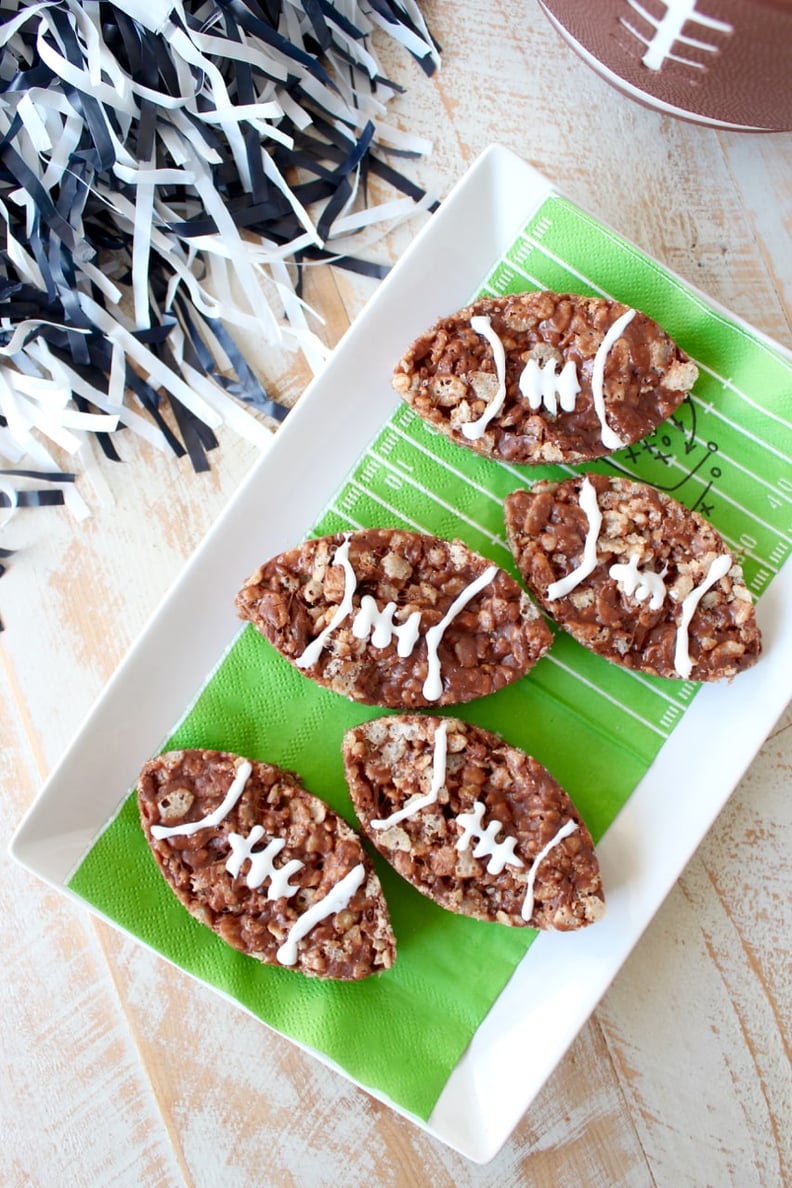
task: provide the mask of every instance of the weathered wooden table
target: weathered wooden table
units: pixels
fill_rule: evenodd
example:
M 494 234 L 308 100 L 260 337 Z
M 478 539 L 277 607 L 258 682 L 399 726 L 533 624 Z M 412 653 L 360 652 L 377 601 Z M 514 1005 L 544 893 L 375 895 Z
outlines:
M 8 860 L 2 866 L 4 976 L 0 982 L 3 1076 L 0 1091 L 0 1180 L 10 1187 L 88 1185 L 424 1185 L 698 1185 L 779 1186 L 792 1180 L 789 938 L 792 716 L 787 710 L 600 1005 L 503 1150 L 485 1168 L 470 1164 L 208 990 L 53 892 Z M 788 345 L 792 342 L 792 135 L 758 136 L 716 132 L 661 116 L 619 96 L 570 53 L 534 3 L 428 0 L 423 9 L 443 49 L 442 71 L 432 80 L 390 46 L 382 45 L 382 60 L 408 90 L 391 108 L 390 119 L 434 142 L 434 155 L 410 168 L 442 197 L 483 147 L 499 141 L 533 164 L 587 209 L 741 316 Z M 255 450 L 226 431 L 208 476 L 139 446 L 125 465 L 101 467 L 108 491 L 83 490 L 95 513 L 78 527 L 63 509 L 15 518 L 12 544 L 24 548 L 0 586 L 6 631 L 0 639 L 0 765 L 2 833 L 7 838 L 183 564 L 255 461 Z M 332 346 L 372 293 L 374 283 L 326 268 L 315 275 L 308 296 L 326 320 L 320 334 Z M 259 361 L 272 388 L 295 400 L 310 376 L 300 358 L 272 355 Z M 408 223 L 379 245 L 381 257 L 396 259 L 415 230 Z

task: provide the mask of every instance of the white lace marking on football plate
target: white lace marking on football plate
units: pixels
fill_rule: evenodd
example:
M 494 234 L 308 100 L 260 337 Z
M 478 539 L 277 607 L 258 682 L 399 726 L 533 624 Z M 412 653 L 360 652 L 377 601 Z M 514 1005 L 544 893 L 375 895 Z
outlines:
M 683 29 L 689 21 L 702 27 L 728 35 L 735 31 L 731 24 L 705 15 L 698 10 L 696 0 L 670 0 L 665 5 L 666 13 L 659 21 L 637 0 L 627 0 L 628 5 L 647 23 L 656 30 L 651 38 L 646 37 L 624 18 L 620 18 L 620 23 L 647 48 L 641 60 L 648 69 L 659 71 L 668 59 L 697 70 L 705 70 L 704 64 L 672 52 L 674 45 L 685 45 L 714 55 L 719 52 L 718 45 L 684 34 Z

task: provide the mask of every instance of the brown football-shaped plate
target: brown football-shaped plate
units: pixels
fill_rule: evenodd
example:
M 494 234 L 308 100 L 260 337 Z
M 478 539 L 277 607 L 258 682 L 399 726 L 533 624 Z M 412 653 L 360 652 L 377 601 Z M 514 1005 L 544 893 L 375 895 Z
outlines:
M 598 862 L 589 832 L 566 792 L 543 766 L 527 754 L 480 727 L 451 718 L 415 714 L 379 718 L 347 731 L 342 742 L 345 771 L 353 803 L 363 831 L 397 872 L 423 894 L 451 912 L 506 925 L 565 931 L 591 924 L 604 914 L 604 898 Z
M 315 682 L 355 701 L 393 708 L 409 708 L 460 703 L 494 692 L 524 675 L 551 645 L 553 636 L 537 608 L 513 578 L 457 541 L 393 529 L 369 529 L 310 540 L 269 560 L 245 583 L 236 600 L 237 608 L 283 656 Z
M 346 981 L 358 980 L 391 967 L 396 957 L 395 941 L 380 883 L 358 836 L 327 804 L 304 789 L 296 776 L 273 765 L 247 760 L 231 753 L 193 749 L 165 753 L 145 763 L 138 782 L 138 802 L 143 830 L 164 878 L 187 910 L 234 948 L 266 964 L 291 968 L 313 977 Z
M 698 514 L 646 483 L 589 473 L 561 482 L 542 481 L 508 496 L 505 502 L 507 534 L 520 574 L 538 602 L 556 622 L 582 644 L 611 661 L 648 674 L 701 681 L 728 679 L 757 662 L 762 645 L 751 596 L 744 582 L 741 566 L 730 554 L 718 532 Z
M 661 327 L 643 313 L 608 299 L 539 291 L 479 299 L 451 316 L 443 317 L 415 341 L 395 367 L 392 386 L 423 419 L 453 441 L 487 457 L 520 464 L 580 463 L 607 455 L 646 436 L 675 411 L 697 378 L 697 368 Z
M 609 83 L 643 104 L 669 114 L 718 127 L 750 131 L 792 130 L 792 5 L 788 0 L 706 0 L 649 4 L 631 0 L 539 0 L 544 10 L 575 51 Z

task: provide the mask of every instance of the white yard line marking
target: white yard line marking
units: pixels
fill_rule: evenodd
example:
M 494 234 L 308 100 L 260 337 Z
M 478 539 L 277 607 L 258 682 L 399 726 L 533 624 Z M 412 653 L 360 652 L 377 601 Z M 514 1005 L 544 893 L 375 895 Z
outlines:
M 781 416 L 765 407 L 758 404 L 753 400 L 729 378 L 722 376 L 707 365 L 694 360 L 701 371 L 705 372 L 720 384 L 724 389 L 728 388 L 737 395 L 746 403 L 759 412 L 777 422 L 787 429 L 792 429 L 792 423 Z M 713 404 L 711 411 L 718 413 L 717 406 Z M 735 428 L 742 429 L 740 425 Z
M 331 504 L 327 511 L 335 514 L 340 518 L 352 525 L 355 530 L 365 530 L 363 525 L 357 521 L 345 511 L 340 508 L 335 504 Z
M 491 491 L 470 478 L 411 437 L 400 427 L 394 424 L 393 429 L 405 442 L 429 458 L 433 462 L 438 464 L 446 470 L 460 479 L 473 489 L 497 504 L 502 504 L 502 500 Z
M 683 711 L 689 708 L 689 702 L 685 702 L 676 698 L 664 689 L 660 688 L 653 684 L 645 674 L 635 671 L 631 671 L 631 677 L 646 688 L 652 693 L 664 700 L 675 707 Z
M 731 456 L 723 451 L 719 446 L 717 452 L 717 458 L 726 462 L 735 469 L 740 471 L 752 480 L 768 489 L 777 498 L 792 504 L 792 494 L 785 492 L 782 488 L 775 486 L 769 481 L 760 475 L 754 473 Z
M 758 556 L 742 543 L 722 531 L 720 534 L 724 542 L 740 562 L 743 557 L 750 557 L 758 565 L 762 568 L 770 570 L 774 574 L 778 574 L 778 566 L 771 561 Z
M 527 272 L 523 266 L 509 257 L 502 257 L 493 271 L 497 271 L 499 267 L 504 266 L 523 277 L 533 285 L 535 289 L 540 291 L 547 289 L 547 284 L 543 282 L 538 278 Z M 497 296 L 505 296 L 508 292 L 499 292 L 491 286 L 486 286 Z
M 612 300 L 618 300 L 613 295 L 598 285 L 589 277 L 582 273 L 569 262 L 556 254 L 531 237 L 526 235 L 526 241 L 530 243 L 534 249 L 538 251 L 597 293 Z M 530 280 L 534 280 L 522 264 L 512 263 L 512 267 L 523 276 Z
M 748 340 L 776 363 L 786 361 L 786 356 L 780 356 L 776 347 L 756 337 L 752 330 L 735 322 L 729 317 L 712 308 L 705 300 L 689 288 L 683 280 L 661 268 L 664 276 L 673 287 L 700 310 L 720 323 L 735 331 L 743 338 Z M 612 243 L 621 251 L 625 251 L 634 259 L 639 260 L 642 265 L 646 265 L 646 259 L 641 251 L 601 224 L 596 224 L 586 217 L 583 212 L 570 203 L 560 199 L 566 212 L 584 224 L 588 230 L 593 227 Z
M 784 461 L 785 465 L 789 463 L 789 456 L 786 451 L 777 449 L 766 440 L 757 436 L 746 428 L 727 417 L 714 401 L 706 401 L 699 395 L 691 392 L 691 397 L 703 411 L 716 417 L 728 426 Z M 738 395 L 744 398 L 747 403 L 772 418 L 772 414 L 756 405 L 738 389 L 731 385 L 733 391 Z M 715 372 L 709 372 L 714 378 L 719 379 Z M 697 364 L 703 370 L 709 370 L 701 364 Z M 787 427 L 785 422 L 781 422 Z
M 522 489 L 526 489 L 532 485 L 532 480 L 530 476 L 519 471 L 516 467 L 504 462 L 499 463 L 503 470 L 511 475 L 519 481 Z M 562 470 L 571 477 L 579 473 L 570 466 L 566 464 L 554 464 L 552 470 Z
M 452 504 L 444 500 L 436 493 L 408 475 L 371 448 L 367 451 L 367 455 L 408 484 L 435 502 L 484 536 L 511 556 L 511 551 L 507 543 L 500 537 L 492 533 L 481 524 L 467 516 Z
M 714 496 L 726 502 L 775 536 L 791 544 L 792 539 L 774 525 L 770 524 L 741 503 L 730 496 L 719 486 L 713 489 Z M 669 460 L 669 465 L 686 473 L 686 467 L 673 455 Z M 717 458 L 720 455 L 712 455 Z
M 670 736 L 656 725 L 643 717 L 615 697 L 605 691 L 601 687 L 590 681 L 572 668 L 560 661 L 551 651 L 546 654 L 546 659 L 582 683 L 602 697 L 639 722 L 648 729 L 659 735 L 665 740 Z
M 378 496 L 368 488 L 354 479 L 350 479 L 350 484 L 384 508 L 389 512 L 421 534 L 426 534 L 430 530 L 413 520 L 402 511 Z

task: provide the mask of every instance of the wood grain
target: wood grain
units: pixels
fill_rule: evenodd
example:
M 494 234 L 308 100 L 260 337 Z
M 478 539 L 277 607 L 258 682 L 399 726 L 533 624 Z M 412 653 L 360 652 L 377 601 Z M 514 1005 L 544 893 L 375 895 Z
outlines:
M 789 860 L 792 715 L 786 712 L 602 1002 L 499 1155 L 479 1168 L 414 1127 L 227 1002 L 10 863 L 1 865 L 5 975 L 0 982 L 0 1034 L 5 1075 L 0 1082 L 0 1181 L 9 1188 L 160 1185 L 416 1186 L 532 1185 L 541 1188 L 731 1185 L 775 1188 L 792 1182 L 790 1054 Z M 383 38 L 377 47 L 386 73 L 406 88 L 389 110 L 388 121 L 434 141 L 432 157 L 401 166 L 440 198 L 489 142 L 506 144 L 549 176 L 576 201 L 765 332 L 792 344 L 792 137 L 716 133 L 671 119 L 623 99 L 571 53 L 533 3 L 430 0 L 422 6 L 443 50 L 443 70 L 432 80 Z M 248 443 L 225 431 L 208 475 L 127 439 L 122 465 L 103 464 L 96 490 L 86 475 L 79 482 L 93 515 L 79 525 L 65 509 L 16 515 L 2 542 L 20 550 L 0 588 L 6 631 L 0 638 L 0 818 L 6 839 L 190 554 L 242 482 L 257 453 Z M 377 286 L 371 280 L 326 267 L 311 274 L 306 295 L 320 315 L 311 325 L 331 348 Z M 267 387 L 288 405 L 297 401 L 312 375 L 300 356 L 243 341 Z M 399 258 L 428 214 L 367 239 L 366 255 L 383 263 Z

